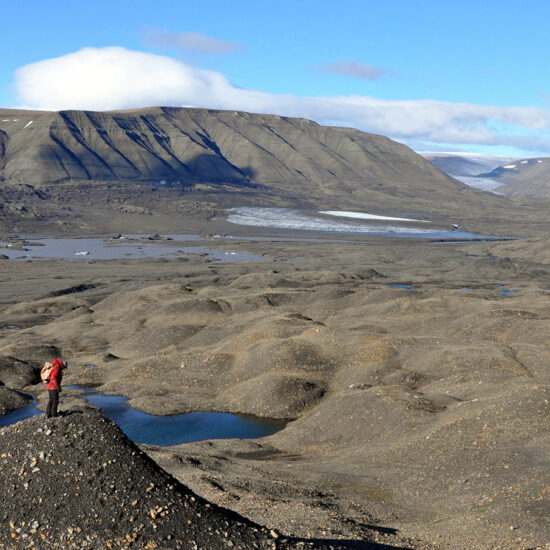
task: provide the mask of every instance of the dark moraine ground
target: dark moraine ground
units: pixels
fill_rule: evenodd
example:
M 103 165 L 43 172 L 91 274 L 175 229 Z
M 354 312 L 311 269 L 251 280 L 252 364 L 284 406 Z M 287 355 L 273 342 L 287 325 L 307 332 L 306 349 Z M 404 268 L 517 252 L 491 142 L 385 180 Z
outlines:
M 338 547 L 373 543 L 412 548 L 541 549 L 550 539 L 547 517 L 550 513 L 549 350 L 547 331 L 550 314 L 550 257 L 546 239 L 498 243 L 450 244 L 376 239 L 374 244 L 211 241 L 217 249 L 263 255 L 264 261 L 217 263 L 200 256 L 159 259 L 96 261 L 0 261 L 0 378 L 10 399 L 20 390 L 37 392 L 41 408 L 47 396 L 34 377 L 42 360 L 58 353 L 70 361 L 66 384 L 98 386 L 103 392 L 128 396 L 131 405 L 151 414 L 169 414 L 195 410 L 243 413 L 292 420 L 284 430 L 264 439 L 210 441 L 165 448 L 142 446 L 140 450 L 211 505 L 195 498 L 213 516 L 193 535 L 199 547 L 218 548 L 199 538 L 219 529 L 217 504 L 241 515 L 227 532 L 236 537 L 235 548 L 250 548 L 248 540 L 261 544 L 300 544 L 269 538 L 271 528 L 283 535 Z M 197 512 L 184 489 L 123 438 L 115 428 L 88 412 L 60 418 L 46 437 L 42 416 L 2 431 L 2 484 L 15 495 L 5 499 L 0 516 L 3 533 L 28 534 L 29 525 L 10 527 L 10 521 L 39 522 L 38 535 L 47 533 L 42 519 L 20 515 L 40 510 L 24 494 L 47 497 L 38 472 L 48 473 L 52 463 L 39 464 L 41 452 L 66 463 L 58 495 L 91 495 L 95 514 L 74 506 L 59 519 L 65 531 L 50 529 L 58 546 L 79 527 L 100 542 L 134 534 L 133 527 L 143 524 L 141 543 L 153 542 L 163 549 L 166 535 L 181 536 L 180 523 L 169 518 Z M 151 518 L 147 490 L 151 482 L 163 490 L 152 505 L 175 507 L 163 519 L 170 531 Z M 104 528 L 114 518 L 108 501 L 120 502 L 120 528 L 111 539 Z M 83 408 L 76 391 L 66 390 L 61 409 L 69 411 Z M 130 523 L 132 502 L 138 499 L 139 512 Z M 2 397 L 3 411 L 14 406 Z
M 278 532 L 261 527 L 235 513 L 209 503 L 192 492 L 160 468 L 144 453 L 128 440 L 114 424 L 100 417 L 96 411 L 80 411 L 46 422 L 40 416 L 0 430 L 2 449 L 0 456 L 0 487 L 3 497 L 0 507 L 0 548 L 139 548 L 224 550 L 228 548 L 257 549 L 317 548 L 321 549 L 370 548 L 384 548 L 377 544 L 315 540 L 306 541 L 283 537 Z

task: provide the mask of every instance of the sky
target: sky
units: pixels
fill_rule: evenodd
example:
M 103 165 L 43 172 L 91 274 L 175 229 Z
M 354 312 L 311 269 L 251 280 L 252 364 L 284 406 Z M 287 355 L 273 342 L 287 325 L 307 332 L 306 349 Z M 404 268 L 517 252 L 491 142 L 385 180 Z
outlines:
M 437 0 L 276 0 L 130 0 L 90 0 L 83 2 L 60 0 L 2 0 L 2 17 L 0 69 L 0 107 L 46 110 L 78 109 L 107 110 L 163 105 L 238 110 L 308 118 L 322 124 L 352 127 L 390 137 L 418 151 L 461 151 L 515 157 L 550 156 L 550 73 L 548 69 L 550 4 L 547 0 Z

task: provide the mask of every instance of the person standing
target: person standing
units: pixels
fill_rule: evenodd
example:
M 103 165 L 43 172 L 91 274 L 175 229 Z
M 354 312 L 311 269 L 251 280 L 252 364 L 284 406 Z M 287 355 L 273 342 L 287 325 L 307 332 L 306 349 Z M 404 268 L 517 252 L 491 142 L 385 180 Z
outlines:
M 68 365 L 67 361 L 63 361 L 59 358 L 52 360 L 52 367 L 46 388 L 48 389 L 49 399 L 46 411 L 46 418 L 56 417 L 59 416 L 58 412 L 59 394 L 61 390 L 61 384 L 63 373 L 63 371 Z

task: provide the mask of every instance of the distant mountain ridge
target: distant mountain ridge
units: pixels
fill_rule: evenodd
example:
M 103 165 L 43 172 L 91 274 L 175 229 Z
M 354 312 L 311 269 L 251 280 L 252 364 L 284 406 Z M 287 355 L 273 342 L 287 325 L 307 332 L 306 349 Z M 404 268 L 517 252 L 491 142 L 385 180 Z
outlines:
M 514 160 L 512 157 L 500 157 L 475 153 L 457 152 L 436 152 L 432 153 L 421 153 L 423 157 L 444 172 L 453 176 L 479 176 L 491 171 L 499 166 L 510 163 Z
M 499 157 L 474 153 L 458 152 L 441 153 L 423 153 L 422 156 L 428 160 L 435 166 L 452 177 L 471 187 L 486 191 L 493 192 L 501 186 L 501 182 L 485 175 L 498 167 L 509 163 L 514 159 L 507 157 Z
M 550 198 L 550 157 L 538 157 L 517 160 L 500 166 L 490 172 L 482 175 L 485 178 L 490 178 L 499 181 L 502 185 L 497 189 L 506 194 L 537 198 Z
M 442 226 L 457 224 L 476 232 L 487 232 L 494 220 L 509 219 L 501 214 L 506 205 L 495 196 L 472 188 L 450 177 L 408 147 L 386 137 L 348 128 L 323 126 L 306 119 L 232 111 L 186 108 L 151 107 L 142 109 L 104 112 L 76 111 L 47 112 L 0 109 L 0 230 L 31 232 L 48 224 L 63 228 L 82 227 L 84 232 L 110 228 L 115 232 L 141 232 L 147 226 L 158 232 L 161 226 L 179 229 L 182 219 L 205 228 L 214 219 L 224 221 L 228 208 L 247 206 L 355 211 L 408 218 L 428 219 Z
M 468 185 L 476 188 L 508 195 L 514 195 L 532 198 L 550 198 L 550 158 L 544 157 L 517 159 L 509 157 L 496 157 L 471 153 L 423 153 L 422 155 L 434 165 L 449 175 Z

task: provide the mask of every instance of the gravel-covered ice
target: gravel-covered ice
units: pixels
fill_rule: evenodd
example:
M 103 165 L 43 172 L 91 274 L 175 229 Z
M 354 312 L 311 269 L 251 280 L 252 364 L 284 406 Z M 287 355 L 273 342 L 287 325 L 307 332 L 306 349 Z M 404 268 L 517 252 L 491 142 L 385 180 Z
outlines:
M 357 234 L 366 234 L 382 236 L 427 238 L 448 238 L 457 239 L 492 238 L 454 230 L 430 229 L 413 226 L 378 223 L 371 224 L 351 221 L 332 220 L 320 217 L 312 213 L 311 215 L 295 209 L 263 207 L 239 207 L 228 209 L 228 222 L 240 225 L 295 230 L 304 230 L 322 232 L 333 232 Z

